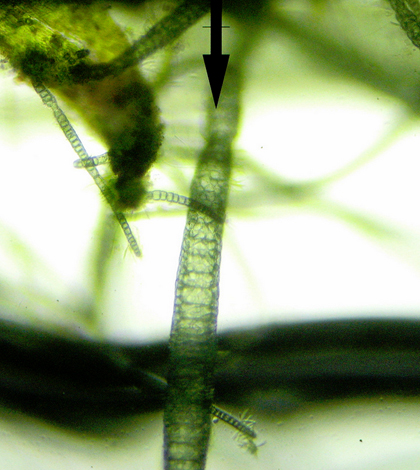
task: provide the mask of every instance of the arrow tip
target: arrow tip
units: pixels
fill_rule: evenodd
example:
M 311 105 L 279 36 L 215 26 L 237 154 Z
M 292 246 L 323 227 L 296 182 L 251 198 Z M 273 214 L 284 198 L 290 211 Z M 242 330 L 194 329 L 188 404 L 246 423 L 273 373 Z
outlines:
M 230 55 L 222 54 L 214 55 L 216 54 L 205 54 L 203 56 L 211 89 L 216 109 L 218 104 L 218 103 L 224 79 Z

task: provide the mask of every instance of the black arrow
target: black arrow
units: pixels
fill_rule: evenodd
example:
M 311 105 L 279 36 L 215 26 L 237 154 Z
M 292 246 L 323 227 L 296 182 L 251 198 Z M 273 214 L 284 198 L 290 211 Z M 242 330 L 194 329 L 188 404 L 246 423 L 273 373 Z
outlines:
M 218 103 L 228 63 L 230 55 L 222 54 L 222 0 L 211 0 L 211 14 L 210 27 L 211 41 L 210 54 L 204 54 L 203 56 L 212 93 L 216 109 L 218 104 Z

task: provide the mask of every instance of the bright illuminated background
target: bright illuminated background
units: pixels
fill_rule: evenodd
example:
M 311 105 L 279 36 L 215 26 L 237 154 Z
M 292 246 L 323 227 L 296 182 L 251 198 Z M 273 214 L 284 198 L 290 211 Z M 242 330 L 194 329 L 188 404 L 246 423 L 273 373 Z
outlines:
M 377 70 L 389 71 L 390 80 L 405 77 L 394 89 L 403 91 L 398 95 L 376 88 L 342 68 L 327 64 L 273 24 L 262 27 L 246 66 L 242 126 L 237 142 L 236 162 L 224 242 L 219 321 L 219 329 L 279 322 L 354 316 L 418 316 L 420 311 L 420 121 L 401 96 L 419 90 L 420 51 L 415 51 L 395 24 L 394 17 L 385 4 L 352 1 L 304 5 L 290 1 L 274 10 L 302 25 L 317 24 L 327 42 L 339 38 L 344 48 L 355 47 L 371 68 L 373 77 Z M 174 285 L 185 217 L 185 213 L 170 214 L 174 207 L 150 205 L 143 209 L 143 218 L 131 224 L 142 246 L 143 258 L 137 261 L 127 249 L 122 235 L 115 244 L 109 280 L 93 321 L 84 320 L 78 306 L 93 302 L 90 255 L 97 241 L 95 230 L 101 203 L 98 192 L 86 172 L 71 167 L 75 156 L 52 117 L 33 90 L 15 82 L 11 71 L 3 72 L 0 87 L 0 155 L 2 167 L 0 189 L 0 258 L 5 316 L 24 321 L 53 324 L 59 328 L 116 339 L 142 342 L 168 338 L 172 316 Z M 382 406 L 395 420 L 378 418 L 378 403 L 335 405 L 323 414 L 322 408 L 302 412 L 286 423 L 264 422 L 262 434 L 268 443 L 261 448 L 259 461 L 243 454 L 227 437 L 229 430 L 217 431 L 212 449 L 231 468 L 333 469 L 356 468 L 417 468 L 420 460 L 420 429 L 411 417 L 420 404 L 395 405 L 392 401 Z M 174 78 L 158 96 L 165 128 L 165 142 L 159 164 L 151 173 L 152 187 L 187 194 L 194 156 L 201 146 L 207 85 L 202 65 Z M 209 44 L 204 20 L 181 41 L 174 59 L 176 66 L 207 51 Z M 143 468 L 159 467 L 161 442 L 161 419 L 155 418 L 153 431 L 140 431 L 142 443 L 146 434 L 153 435 L 152 458 Z M 101 154 L 104 149 L 74 115 L 69 114 L 90 154 Z M 224 18 L 232 28 L 224 31 L 227 52 L 241 26 L 231 18 Z M 383 430 L 390 423 L 407 431 L 412 438 L 401 440 Z M 160 61 L 152 57 L 145 62 L 146 73 L 153 79 L 159 71 Z M 122 468 L 131 468 L 127 442 L 118 451 Z M 135 30 L 142 23 L 122 12 L 117 18 Z M 348 437 L 347 420 L 359 424 L 349 441 L 339 440 L 344 431 Z M 67 468 L 85 468 L 82 448 Z M 34 451 L 28 431 L 19 431 L 30 453 Z M 389 446 L 394 443 L 387 458 L 378 463 L 378 455 Z M 98 456 L 99 468 L 115 468 Z M 209 469 L 220 466 L 210 453 Z M 311 452 L 307 444 L 315 439 L 317 444 Z M 281 434 L 282 449 L 278 448 L 277 431 Z M 395 408 L 407 406 L 403 415 Z M 302 447 L 309 453 L 300 455 Z

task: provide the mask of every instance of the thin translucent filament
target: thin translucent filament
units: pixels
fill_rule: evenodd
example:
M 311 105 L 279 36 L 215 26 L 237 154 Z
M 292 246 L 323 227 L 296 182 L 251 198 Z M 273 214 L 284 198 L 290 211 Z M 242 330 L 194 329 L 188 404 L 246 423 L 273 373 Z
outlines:
M 53 94 L 43 85 L 39 83 L 33 83 L 34 88 L 41 98 L 44 104 L 52 110 L 55 118 L 69 142 L 83 164 L 89 161 L 88 155 L 83 145 L 76 132 L 70 123 L 68 119 L 58 104 Z M 86 165 L 85 168 L 93 179 L 95 183 L 110 206 L 115 216 L 123 231 L 132 250 L 137 257 L 141 257 L 141 251 L 133 234 L 124 214 L 116 207 L 115 198 L 111 190 L 97 170 L 95 166 Z

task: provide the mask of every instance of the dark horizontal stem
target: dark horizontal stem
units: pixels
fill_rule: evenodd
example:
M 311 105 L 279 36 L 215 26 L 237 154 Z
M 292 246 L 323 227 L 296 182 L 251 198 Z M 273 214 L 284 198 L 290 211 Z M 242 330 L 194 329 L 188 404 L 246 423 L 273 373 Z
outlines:
M 290 324 L 275 324 L 263 327 L 240 329 L 218 335 L 218 347 L 223 353 L 223 360 L 215 365 L 215 402 L 246 407 L 250 396 L 267 392 L 267 396 L 278 396 L 277 409 L 280 414 L 283 405 L 282 390 L 287 390 L 288 397 L 295 397 L 293 405 L 297 405 L 307 400 L 321 400 L 326 398 L 394 392 L 410 395 L 418 395 L 420 387 L 420 320 L 395 318 L 391 319 L 341 320 Z M 129 415 L 163 409 L 166 385 L 145 370 L 165 377 L 169 359 L 168 343 L 164 342 L 140 346 L 130 346 L 62 337 L 2 320 L 0 324 L 0 402 L 12 406 L 70 426 L 76 422 L 115 415 Z M 263 401 L 253 404 L 253 410 L 258 406 L 265 408 Z

